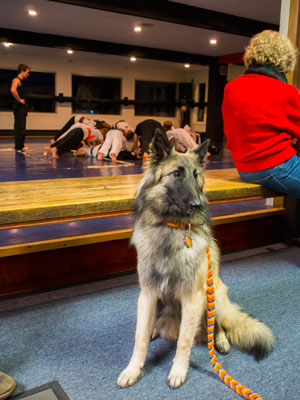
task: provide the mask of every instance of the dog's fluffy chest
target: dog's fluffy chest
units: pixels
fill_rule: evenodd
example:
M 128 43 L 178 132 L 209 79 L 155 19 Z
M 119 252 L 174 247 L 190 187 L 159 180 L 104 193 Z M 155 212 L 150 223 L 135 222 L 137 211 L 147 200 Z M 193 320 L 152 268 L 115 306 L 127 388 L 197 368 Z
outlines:
M 206 242 L 205 238 L 193 231 L 187 232 L 180 230 L 167 227 L 165 229 L 149 227 L 149 229 L 141 229 L 136 228 L 133 235 L 132 240 L 137 249 L 138 255 L 138 262 L 140 279 L 142 284 L 150 285 L 154 289 L 163 297 L 173 295 L 178 291 L 195 290 L 202 260 L 205 255 L 205 250 Z M 187 247 L 185 235 L 191 237 L 191 247 Z

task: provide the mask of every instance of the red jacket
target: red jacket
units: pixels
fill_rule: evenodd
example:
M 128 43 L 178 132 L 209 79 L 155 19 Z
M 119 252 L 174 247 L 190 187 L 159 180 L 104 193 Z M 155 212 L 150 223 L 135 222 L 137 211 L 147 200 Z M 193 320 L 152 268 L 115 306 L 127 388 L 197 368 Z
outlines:
M 297 153 L 291 145 L 291 138 L 295 137 L 300 140 L 300 96 L 298 90 L 293 86 L 271 77 L 257 74 L 245 74 L 228 83 L 225 88 L 222 109 L 224 128 L 227 139 L 227 147 L 230 151 L 237 169 L 243 172 L 254 172 L 276 166 L 287 160 Z

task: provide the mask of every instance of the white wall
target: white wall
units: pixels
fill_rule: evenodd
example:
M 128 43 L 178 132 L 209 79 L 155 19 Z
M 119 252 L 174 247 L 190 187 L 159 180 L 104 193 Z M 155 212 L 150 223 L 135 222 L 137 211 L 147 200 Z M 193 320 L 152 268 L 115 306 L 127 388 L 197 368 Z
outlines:
M 208 73 L 208 68 L 198 66 L 199 72 L 186 71 L 183 66 L 175 63 L 159 62 L 151 60 L 139 60 L 135 63 L 131 63 L 124 57 L 111 56 L 91 53 L 78 52 L 69 57 L 62 49 L 49 49 L 41 47 L 15 45 L 15 47 L 0 50 L 0 68 L 15 69 L 19 63 L 24 63 L 30 66 L 32 71 L 45 72 L 54 72 L 56 76 L 56 85 L 55 92 L 57 96 L 60 92 L 67 96 L 72 96 L 71 75 L 76 74 L 90 76 L 122 78 L 121 91 L 121 98 L 125 96 L 130 99 L 134 99 L 135 80 L 141 80 L 175 82 L 189 82 L 194 78 L 196 91 L 194 99 L 198 100 L 198 82 L 207 81 Z M 60 129 L 63 125 L 72 115 L 71 103 L 57 103 L 56 113 L 29 113 L 27 119 L 27 129 L 37 130 Z M 135 117 L 133 106 L 122 107 L 122 115 L 93 115 L 97 118 L 102 118 L 110 124 L 119 119 L 124 119 L 135 128 L 137 123 L 149 117 Z M 13 112 L 0 112 L 0 129 L 13 129 Z M 205 123 L 197 123 L 195 115 L 197 110 L 196 107 L 192 113 L 192 124 L 194 128 L 205 130 Z M 180 118 L 179 110 L 175 118 L 170 118 L 175 126 L 179 126 Z M 167 117 L 154 117 L 162 123 Z
M 290 0 L 281 0 L 281 4 L 280 23 L 280 31 L 283 35 L 287 36 L 288 34 L 289 13 L 290 11 Z

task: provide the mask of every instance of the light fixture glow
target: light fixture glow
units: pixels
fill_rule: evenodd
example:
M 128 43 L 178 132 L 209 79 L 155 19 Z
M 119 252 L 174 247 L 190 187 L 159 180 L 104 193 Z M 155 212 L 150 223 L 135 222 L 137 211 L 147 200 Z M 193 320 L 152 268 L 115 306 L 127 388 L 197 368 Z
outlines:
M 189 65 L 188 63 L 183 66 L 186 68 L 190 68 L 190 63 Z
M 135 26 L 134 29 L 135 32 L 141 32 L 142 30 L 141 26 Z
M 136 57 L 132 56 L 131 58 L 130 56 L 130 61 L 133 62 L 137 61 L 136 60 Z
M 3 42 L 3 45 L 8 48 L 8 47 L 12 46 L 12 43 L 7 42 Z
M 73 50 L 69 49 L 67 51 L 68 54 L 73 54 Z
M 210 38 L 209 43 L 213 45 L 216 44 L 217 44 L 217 40 L 215 39 L 211 39 Z
M 28 9 L 28 14 L 31 16 L 37 16 L 37 11 L 36 11 L 32 9 L 30 9 L 29 11 Z

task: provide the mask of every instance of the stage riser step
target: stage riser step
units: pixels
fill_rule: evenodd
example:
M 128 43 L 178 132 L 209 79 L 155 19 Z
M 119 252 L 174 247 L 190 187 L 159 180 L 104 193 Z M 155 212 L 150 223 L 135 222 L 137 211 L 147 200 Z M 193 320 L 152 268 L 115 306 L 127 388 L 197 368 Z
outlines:
M 1 258 L 0 267 L 0 296 L 11 294 L 52 288 L 64 285 L 99 279 L 103 279 L 116 274 L 136 270 L 136 253 L 134 247 L 129 245 L 129 239 L 124 238 L 114 240 L 82 245 L 17 255 L 13 255 Z M 223 252 L 281 242 L 285 238 L 283 214 L 261 219 L 248 219 L 230 224 L 216 225 L 215 230 L 215 236 Z

